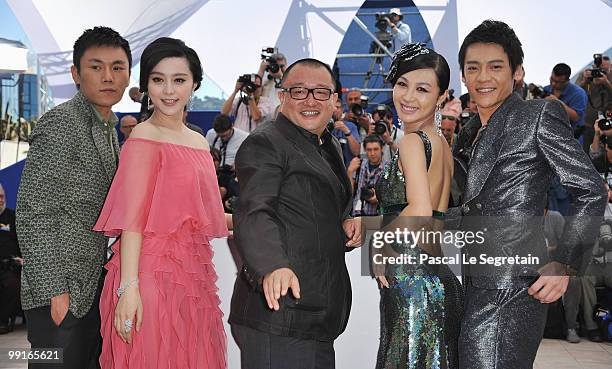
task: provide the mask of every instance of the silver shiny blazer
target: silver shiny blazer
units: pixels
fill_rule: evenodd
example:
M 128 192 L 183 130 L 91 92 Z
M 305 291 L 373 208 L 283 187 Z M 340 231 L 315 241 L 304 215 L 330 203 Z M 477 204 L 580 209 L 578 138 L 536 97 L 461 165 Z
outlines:
M 485 242 L 481 245 L 466 246 L 463 251 L 480 259 L 480 254 L 496 257 L 531 255 L 540 259 L 540 265 L 512 264 L 496 265 L 484 264 L 469 265 L 464 272 L 470 275 L 473 284 L 481 288 L 511 288 L 522 287 L 536 276 L 538 268 L 547 263 L 549 259 L 543 233 L 543 218 L 547 195 L 553 175 L 559 176 L 561 183 L 571 194 L 573 199 L 570 215 L 566 220 L 562 243 L 549 257 L 580 271 L 585 268 L 584 261 L 590 254 L 607 199 L 601 179 L 573 134 L 567 114 L 559 102 L 540 100 L 524 101 L 513 93 L 495 112 L 475 142 L 473 155 L 469 165 L 466 187 L 460 209 L 455 208 L 455 214 L 461 213 L 461 227 L 465 229 L 486 229 Z

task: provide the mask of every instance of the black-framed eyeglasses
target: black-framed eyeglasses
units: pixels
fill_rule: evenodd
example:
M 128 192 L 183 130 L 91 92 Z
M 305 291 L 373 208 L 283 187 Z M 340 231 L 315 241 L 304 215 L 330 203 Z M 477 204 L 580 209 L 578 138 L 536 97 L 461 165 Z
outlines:
M 304 100 L 308 98 L 308 94 L 312 94 L 314 99 L 320 101 L 324 101 L 329 100 L 334 90 L 327 88 L 315 88 L 311 89 L 303 87 L 292 87 L 290 88 L 283 88 L 282 91 L 289 93 L 291 98 L 297 100 Z

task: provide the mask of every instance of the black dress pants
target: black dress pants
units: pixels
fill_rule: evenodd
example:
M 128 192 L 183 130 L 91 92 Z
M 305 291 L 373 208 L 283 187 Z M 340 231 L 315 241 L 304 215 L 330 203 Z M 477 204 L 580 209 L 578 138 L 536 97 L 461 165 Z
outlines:
M 241 369 L 335 369 L 335 354 L 332 342 L 327 342 L 279 336 L 266 333 L 242 325 L 232 324 L 232 333 L 241 351 Z
M 50 306 L 41 307 L 25 311 L 28 331 L 28 338 L 32 348 L 61 348 L 63 352 L 63 363 L 29 363 L 28 369 L 62 368 L 67 369 L 99 369 L 99 358 L 101 351 L 100 318 L 98 299 L 97 297 L 90 311 L 82 318 L 77 318 L 69 311 L 60 325 L 56 326 L 51 317 Z
M 11 270 L 0 270 L 0 323 L 7 324 L 9 318 L 13 317 L 20 309 L 20 274 Z

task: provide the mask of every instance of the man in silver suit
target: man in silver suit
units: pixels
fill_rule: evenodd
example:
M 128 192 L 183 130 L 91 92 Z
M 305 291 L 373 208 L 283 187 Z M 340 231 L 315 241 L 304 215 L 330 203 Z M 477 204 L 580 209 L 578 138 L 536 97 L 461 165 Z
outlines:
M 539 263 L 508 263 L 501 265 L 481 263 L 466 265 L 464 269 L 466 302 L 459 347 L 461 369 L 531 369 L 544 329 L 548 305 L 561 297 L 567 288 L 569 276 L 584 270 L 583 255 L 588 255 L 606 203 L 606 195 L 601 184 L 601 180 L 573 134 L 567 114 L 559 102 L 542 100 L 523 101 L 518 95 L 512 93 L 514 81 L 518 79 L 523 60 L 522 46 L 513 30 L 503 22 L 487 20 L 470 32 L 460 48 L 459 63 L 462 69 L 462 79 L 478 108 L 478 113 L 474 118 L 482 125 L 474 140 L 465 189 L 460 208 L 462 229 L 485 229 L 485 241 L 480 245 L 471 245 L 464 248 L 466 255 L 481 260 L 481 255 L 504 258 L 533 256 L 539 258 Z M 557 175 L 573 197 L 571 216 L 567 219 L 561 244 L 552 256 L 547 255 L 543 231 L 543 218 L 546 196 L 553 175 Z

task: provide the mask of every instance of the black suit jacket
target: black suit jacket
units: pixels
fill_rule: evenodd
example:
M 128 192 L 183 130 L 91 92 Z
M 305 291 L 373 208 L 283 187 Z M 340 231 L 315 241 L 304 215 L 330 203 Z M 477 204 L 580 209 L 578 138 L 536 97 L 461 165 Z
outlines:
M 234 217 L 236 244 L 244 264 L 236 282 L 231 305 L 230 323 L 244 325 L 272 334 L 327 341 L 335 339 L 345 328 L 350 310 L 351 298 L 350 282 L 345 264 L 345 236 L 341 223 L 349 216 L 351 207 L 351 192 L 349 179 L 344 169 L 338 174 L 319 152 L 320 148 L 283 115 L 279 114 L 276 121 L 260 125 L 242 144 L 237 154 L 235 165 L 240 188 L 240 194 Z M 281 298 L 279 311 L 269 310 L 261 288 L 263 275 L 283 267 L 291 268 L 299 278 L 302 299 L 296 300 L 291 295 Z M 337 167 L 343 168 L 341 148 L 337 140 L 330 135 L 326 135 Z
M 573 196 L 572 208 L 567 219 L 561 243 L 551 259 L 570 266 L 577 271 L 583 269 L 583 256 L 588 258 L 607 199 L 601 179 L 588 158 L 573 135 L 567 115 L 559 103 L 542 100 L 523 101 L 515 94 L 511 94 L 491 117 L 487 126 L 477 139 L 469 166 L 465 190 L 462 201 L 461 214 L 469 216 L 462 219 L 462 229 L 486 229 L 485 243 L 481 245 L 468 245 L 464 250 L 469 256 L 478 256 L 484 253 L 490 256 L 537 256 L 541 262 L 536 265 L 514 264 L 498 265 L 470 265 L 467 271 L 470 275 L 474 285 L 484 288 L 510 288 L 521 286 L 537 274 L 537 269 L 549 261 L 543 233 L 543 215 L 549 187 L 553 174 L 559 176 L 561 183 Z

